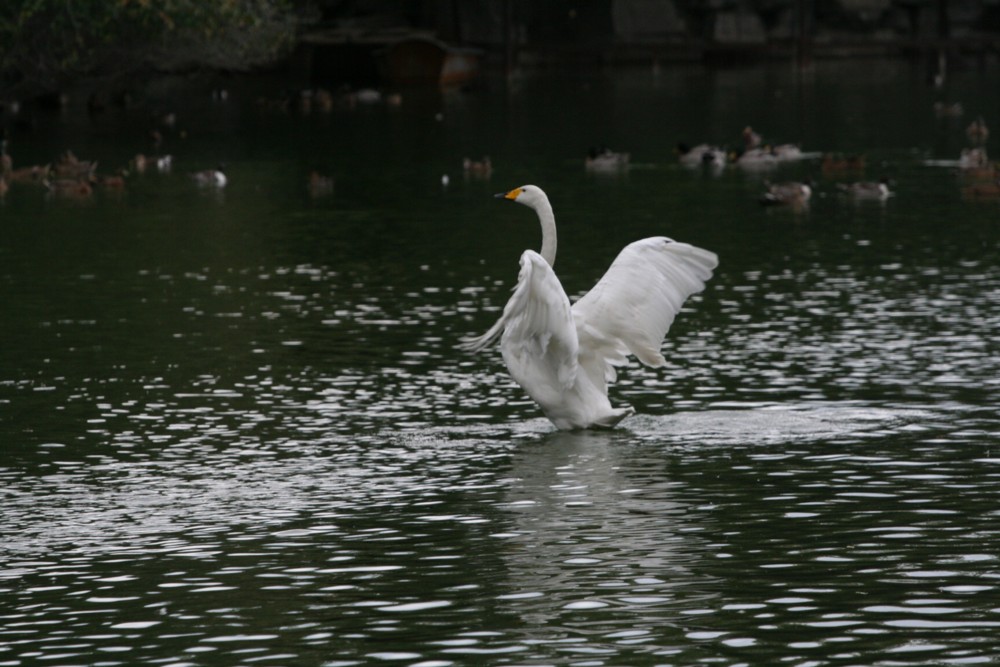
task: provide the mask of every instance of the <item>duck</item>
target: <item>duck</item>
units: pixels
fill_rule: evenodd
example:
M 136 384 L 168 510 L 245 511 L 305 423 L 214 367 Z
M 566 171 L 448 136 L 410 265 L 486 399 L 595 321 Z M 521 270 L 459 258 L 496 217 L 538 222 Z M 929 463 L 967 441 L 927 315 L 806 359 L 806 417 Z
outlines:
M 153 168 L 160 173 L 169 173 L 172 169 L 172 155 L 151 155 L 137 154 L 133 159 L 130 164 L 133 170 L 138 173 L 145 173 L 148 168 Z
M 43 185 L 51 170 L 51 165 L 40 166 L 35 165 L 14 169 L 5 175 L 9 181 L 24 184 L 39 185 Z
M 970 142 L 974 144 L 985 144 L 989 135 L 989 130 L 982 116 L 978 116 L 966 129 L 966 135 Z
M 1000 178 L 992 181 L 986 182 L 976 183 L 963 187 L 961 192 L 964 199 L 1000 199 Z
M 981 167 L 971 167 L 961 170 L 960 174 L 963 179 L 970 181 L 991 181 L 996 179 L 999 175 L 997 163 L 993 162 L 989 162 Z
M 802 151 L 800 146 L 792 143 L 774 144 L 769 142 L 765 143 L 761 135 L 754 131 L 752 127 L 748 125 L 742 130 L 743 154 L 758 155 L 755 151 L 761 151 L 760 155 L 769 155 L 778 161 L 784 161 L 799 160 L 807 157 Z
M 354 98 L 358 104 L 376 104 L 382 101 L 382 93 L 376 89 L 370 88 L 363 88 L 354 92 Z
M 314 91 L 311 89 L 305 89 L 299 92 L 297 103 L 297 110 L 303 114 L 309 114 L 312 112 L 314 95 Z
M 82 199 L 90 197 L 93 192 L 93 188 L 91 184 L 88 180 L 69 178 L 58 178 L 54 180 L 50 180 L 46 178 L 43 183 L 50 194 L 61 197 Z
M 205 170 L 191 173 L 190 175 L 195 184 L 201 187 L 205 187 L 224 188 L 228 181 L 222 164 L 215 169 Z
M 382 102 L 382 94 L 379 90 L 372 88 L 363 88 L 355 90 L 346 90 L 343 94 L 343 99 L 349 109 L 354 109 L 359 105 L 371 106 Z
M 975 147 L 973 148 L 967 148 L 962 150 L 958 161 L 958 167 L 964 170 L 988 167 L 990 164 L 985 147 Z
M 760 204 L 767 206 L 779 205 L 800 206 L 807 204 L 812 194 L 811 182 L 807 181 L 789 181 L 791 182 L 773 183 L 765 182 L 766 191 L 760 198 Z
M 745 150 L 738 153 L 731 153 L 730 158 L 731 162 L 740 167 L 750 169 L 767 169 L 776 166 L 779 161 L 772 151 L 767 148 L 758 147 Z
M 607 172 L 623 170 L 628 168 L 630 159 L 630 154 L 625 152 L 616 152 L 604 147 L 600 148 L 591 148 L 585 160 L 585 166 L 587 170 L 602 172 Z
M 681 164 L 687 167 L 709 166 L 716 167 L 721 167 L 725 165 L 726 161 L 726 152 L 720 148 L 704 143 L 691 147 L 682 142 L 678 142 L 675 148 L 679 160 Z
M 762 146 L 763 142 L 761 135 L 757 133 L 748 125 L 743 129 L 742 134 L 745 149 L 754 149 Z
M 125 178 L 129 173 L 124 169 L 119 169 L 115 174 L 109 175 L 96 175 L 92 181 L 104 190 L 119 191 L 125 189 Z
M 320 111 L 328 113 L 332 111 L 334 107 L 334 96 L 330 91 L 321 88 L 316 90 L 313 96 L 313 100 Z
M 325 176 L 321 174 L 316 170 L 312 170 L 309 174 L 308 179 L 308 186 L 309 192 L 312 197 L 318 197 L 328 195 L 332 193 L 334 188 L 334 178 L 329 176 Z
M 787 143 L 770 147 L 770 151 L 778 161 L 791 161 L 803 159 L 803 154 L 800 147 L 795 144 Z
M 952 103 L 950 104 L 942 102 L 935 102 L 933 108 L 935 115 L 940 118 L 956 118 L 962 116 L 964 113 L 964 106 L 959 102 Z
M 11 156 L 7 153 L 7 140 L 5 139 L 0 140 L 0 173 L 5 174 L 9 174 L 13 169 L 13 164 Z
M 466 176 L 473 176 L 486 179 L 490 177 L 492 173 L 492 164 L 489 156 L 485 156 L 481 161 L 475 161 L 469 158 L 464 158 L 463 163 L 463 170 Z
M 159 117 L 159 123 L 163 126 L 171 129 L 175 127 L 177 123 L 177 112 L 166 112 Z
M 53 168 L 54 173 L 58 178 L 65 179 L 89 179 L 93 177 L 97 167 L 97 162 L 80 160 L 71 150 L 67 150 L 57 158 Z
M 856 200 L 876 200 L 883 201 L 894 195 L 890 188 L 890 182 L 888 178 L 883 177 L 878 181 L 865 181 L 849 183 L 843 183 L 837 184 L 838 191 Z

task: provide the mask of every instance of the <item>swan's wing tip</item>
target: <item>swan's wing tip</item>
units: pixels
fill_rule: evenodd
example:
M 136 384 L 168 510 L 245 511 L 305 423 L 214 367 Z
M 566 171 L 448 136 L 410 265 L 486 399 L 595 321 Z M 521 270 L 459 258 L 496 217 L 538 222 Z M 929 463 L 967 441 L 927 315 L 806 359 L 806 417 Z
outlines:
M 495 341 L 494 337 L 490 336 L 490 332 L 479 336 L 467 336 L 460 338 L 455 347 L 460 350 L 471 353 L 478 353 L 488 348 Z
M 504 318 L 501 318 L 486 332 L 478 336 L 466 336 L 461 338 L 455 347 L 461 350 L 472 353 L 478 353 L 490 347 L 498 341 L 504 331 L 505 325 Z
M 623 420 L 627 417 L 634 415 L 636 411 L 633 407 L 629 406 L 624 406 L 626 407 L 614 409 L 606 416 L 590 424 L 587 428 L 596 429 L 613 429 Z
M 718 256 L 713 252 L 664 237 L 651 237 L 628 244 L 614 261 L 608 271 L 591 291 L 574 304 L 573 309 L 581 339 L 592 350 L 594 362 L 605 366 L 605 375 L 613 375 L 607 367 L 620 364 L 624 359 L 623 351 L 633 354 L 646 366 L 655 367 L 665 366 L 666 362 L 660 351 L 665 336 L 684 303 L 693 294 L 703 291 L 718 264 Z

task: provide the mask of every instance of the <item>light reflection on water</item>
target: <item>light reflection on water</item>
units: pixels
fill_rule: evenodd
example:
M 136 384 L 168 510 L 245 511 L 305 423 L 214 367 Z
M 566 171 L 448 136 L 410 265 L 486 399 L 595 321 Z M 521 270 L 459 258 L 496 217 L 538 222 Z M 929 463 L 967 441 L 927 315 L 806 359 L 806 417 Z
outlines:
M 517 427 L 444 428 L 405 433 L 389 429 L 353 437 L 307 434 L 297 442 L 232 438 L 225 448 L 202 436 L 182 435 L 152 458 L 128 461 L 97 456 L 74 462 L 63 447 L 49 446 L 38 476 L 5 475 L 3 571 L 6 606 L 4 625 L 9 656 L 128 654 L 128 661 L 222 653 L 221 662 L 258 654 L 271 660 L 356 659 L 381 653 L 386 641 L 411 658 L 461 661 L 483 653 L 514 662 L 606 655 L 627 661 L 669 657 L 691 663 L 734 649 L 807 657 L 818 651 L 932 652 L 940 661 L 989 654 L 998 618 L 990 611 L 999 573 L 994 552 L 998 459 L 948 440 L 953 425 L 942 414 L 829 405 L 795 410 L 764 406 L 638 418 L 631 431 L 609 434 L 552 434 L 539 419 Z M 213 420 L 212 410 L 188 417 L 194 430 Z M 911 446 L 882 448 L 887 440 Z
M 723 263 L 705 293 L 692 300 L 668 337 L 666 369 L 627 368 L 613 391 L 613 402 L 634 404 L 640 412 L 612 433 L 556 433 L 509 380 L 496 354 L 477 358 L 455 351 L 455 341 L 492 323 L 516 275 L 516 252 L 536 238 L 515 212 L 490 208 L 489 192 L 519 182 L 525 164 L 508 165 L 512 183 L 468 184 L 421 198 L 410 181 L 378 203 L 347 188 L 323 204 L 238 184 L 219 202 L 159 202 L 158 218 L 144 215 L 160 184 L 131 196 L 134 209 L 97 201 L 82 218 L 57 207 L 3 223 L 1 289 L 10 323 L 0 382 L 0 664 L 699 664 L 965 664 L 997 659 L 998 513 L 997 391 L 1000 283 L 993 211 L 943 206 L 941 180 L 922 171 L 884 208 L 851 209 L 821 198 L 804 217 L 751 208 L 758 177 L 726 174 L 708 179 L 655 164 L 620 181 L 565 176 L 566 157 L 559 152 L 541 157 L 568 222 L 559 270 L 570 292 L 582 292 L 626 237 L 648 232 L 647 222 L 669 208 L 677 236 L 719 251 Z M 484 228 L 474 242 L 453 231 L 473 219 Z M 945 234 L 934 216 L 947 209 L 958 232 Z M 629 205 L 619 227 L 595 223 Z M 272 211 L 273 197 L 285 197 L 287 216 Z

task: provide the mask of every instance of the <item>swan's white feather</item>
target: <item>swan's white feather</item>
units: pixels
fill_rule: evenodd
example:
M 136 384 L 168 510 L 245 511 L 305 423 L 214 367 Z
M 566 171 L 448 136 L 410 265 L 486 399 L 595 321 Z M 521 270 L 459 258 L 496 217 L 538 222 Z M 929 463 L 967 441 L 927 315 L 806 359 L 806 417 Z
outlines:
M 714 253 L 663 237 L 653 237 L 634 242 L 624 248 L 594 288 L 575 303 L 572 308 L 581 348 L 581 362 L 592 375 L 601 375 L 610 382 L 616 377 L 614 367 L 624 365 L 630 352 L 647 366 L 658 367 L 666 363 L 660 351 L 665 336 L 686 299 L 703 289 L 718 261 Z
M 509 368 L 513 364 L 518 372 L 511 371 L 513 376 L 543 376 L 547 383 L 552 378 L 555 388 L 572 386 L 577 369 L 578 340 L 568 297 L 550 265 L 536 251 L 526 250 L 521 256 L 518 280 L 500 318 L 486 333 L 478 337 L 463 339 L 461 348 L 474 352 L 482 351 L 501 339 L 504 358 Z
M 666 364 L 659 347 L 686 298 L 703 289 L 718 261 L 714 253 L 663 237 L 651 237 L 627 245 L 593 289 L 572 306 L 552 267 L 555 254 L 555 226 L 547 196 L 536 186 L 524 186 L 507 193 L 506 197 L 532 207 L 539 215 L 543 233 L 542 255 L 528 249 L 521 256 L 518 281 L 500 319 L 482 336 L 464 340 L 461 347 L 473 351 L 483 350 L 500 338 L 502 355 L 512 377 L 542 408 L 548 418 L 560 429 L 611 427 L 634 410 L 629 407 L 613 409 L 607 396 L 607 382 L 615 380 L 615 367 L 626 364 L 630 353 L 652 367 Z
M 532 387 L 542 387 L 559 395 L 573 387 L 577 375 L 578 340 L 568 297 L 550 265 L 536 252 L 527 249 L 521 256 L 518 283 L 504 311 L 504 329 L 500 344 L 503 357 L 512 375 L 532 395 Z

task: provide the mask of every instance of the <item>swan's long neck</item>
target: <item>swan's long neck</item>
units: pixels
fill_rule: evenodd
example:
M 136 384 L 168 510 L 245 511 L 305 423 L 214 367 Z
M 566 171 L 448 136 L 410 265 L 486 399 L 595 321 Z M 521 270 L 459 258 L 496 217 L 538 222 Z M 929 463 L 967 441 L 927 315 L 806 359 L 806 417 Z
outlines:
M 542 235 L 542 244 L 540 252 L 541 256 L 547 261 L 550 266 L 554 267 L 557 245 L 557 235 L 554 215 L 551 205 L 547 199 L 543 199 L 534 206 L 539 219 Z

